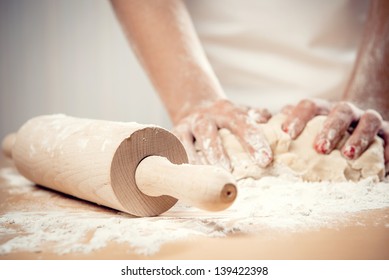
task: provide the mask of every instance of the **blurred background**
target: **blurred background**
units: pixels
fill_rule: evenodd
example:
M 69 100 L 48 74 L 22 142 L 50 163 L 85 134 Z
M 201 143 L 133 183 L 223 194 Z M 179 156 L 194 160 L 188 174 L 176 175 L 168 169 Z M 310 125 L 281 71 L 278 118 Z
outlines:
M 119 121 L 135 121 L 141 123 L 152 123 L 171 129 L 170 121 L 158 97 L 128 44 L 108 0 L 32 0 L 0 0 L 0 139 L 9 133 L 17 130 L 25 121 L 35 116 L 45 114 L 62 113 L 78 117 Z

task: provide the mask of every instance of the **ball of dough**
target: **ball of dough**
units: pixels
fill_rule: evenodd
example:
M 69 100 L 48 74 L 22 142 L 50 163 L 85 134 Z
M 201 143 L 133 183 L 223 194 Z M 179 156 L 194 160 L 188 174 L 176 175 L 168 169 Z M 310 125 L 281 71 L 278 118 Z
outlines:
M 348 181 L 356 181 L 373 176 L 380 180 L 384 179 L 385 173 L 385 168 L 383 152 L 383 144 L 382 139 L 377 136 L 374 141 L 364 153 L 357 160 L 348 160 L 343 157 L 338 149 L 333 150 L 330 154 L 326 155 L 319 154 L 313 149 L 314 138 L 321 129 L 326 118 L 325 116 L 318 116 L 312 119 L 307 125 L 299 137 L 295 140 L 291 140 L 288 134 L 282 131 L 281 126 L 286 117 L 280 114 L 270 119 L 268 123 L 260 124 L 273 152 L 274 158 L 272 165 L 265 169 L 261 168 L 253 163 L 248 154 L 243 149 L 238 140 L 227 129 L 221 129 L 219 132 L 226 150 L 231 160 L 233 167 L 233 175 L 238 179 L 251 177 L 256 179 L 266 175 L 280 175 L 285 172 L 289 171 L 306 181 L 331 181 L 335 182 Z M 348 134 L 339 142 L 344 143 L 349 136 Z

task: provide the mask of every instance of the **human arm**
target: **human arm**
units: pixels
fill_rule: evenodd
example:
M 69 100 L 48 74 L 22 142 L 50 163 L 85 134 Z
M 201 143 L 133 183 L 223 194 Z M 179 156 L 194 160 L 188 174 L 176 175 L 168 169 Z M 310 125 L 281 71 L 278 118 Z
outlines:
M 175 127 L 175 131 L 185 146 L 192 161 L 195 161 L 196 155 L 194 144 L 195 140 L 210 164 L 221 163 L 228 168 L 229 162 L 228 157 L 221 144 L 221 140 L 217 133 L 219 128 L 227 128 L 238 137 L 241 143 L 259 165 L 265 166 L 271 161 L 271 151 L 259 127 L 249 118 L 248 111 L 234 104 L 227 99 L 214 72 L 208 61 L 197 36 L 185 6 L 180 0 L 155 0 L 151 1 L 133 0 L 110 0 L 125 33 L 133 49 L 154 85 L 164 104 Z
M 385 160 L 389 162 L 389 130 L 388 126 L 389 114 L 389 1 L 381 0 L 372 0 L 370 9 L 362 41 L 357 56 L 353 71 L 341 101 L 333 106 L 326 102 L 319 103 L 314 100 L 303 100 L 289 112 L 287 119 L 282 128 L 295 138 L 300 134 L 308 121 L 316 115 L 329 113 L 323 129 L 317 136 L 314 145 L 318 153 L 328 153 L 332 151 L 340 139 L 352 124 L 357 123 L 352 135 L 342 148 L 342 152 L 345 157 L 352 159 L 359 157 L 366 149 L 373 140 L 378 132 L 385 141 Z

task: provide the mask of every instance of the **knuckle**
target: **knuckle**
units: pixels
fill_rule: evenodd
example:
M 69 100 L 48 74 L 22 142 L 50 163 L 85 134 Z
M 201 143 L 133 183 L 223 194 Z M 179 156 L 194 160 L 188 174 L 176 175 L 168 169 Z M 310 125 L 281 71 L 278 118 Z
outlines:
M 252 108 L 247 111 L 247 117 L 255 122 L 266 122 L 269 118 L 270 120 L 271 116 L 270 112 L 265 109 L 256 109 Z
M 231 131 L 236 133 L 240 131 L 243 127 L 244 128 L 241 124 L 241 122 L 236 120 L 237 119 L 234 119 L 232 120 L 228 123 L 228 127 Z
M 328 122 L 335 126 L 339 126 L 339 129 L 346 129 L 351 125 L 352 121 L 357 119 L 355 112 L 352 107 L 352 105 L 347 102 L 339 102 L 332 110 L 329 115 L 327 121 L 328 119 Z
M 290 105 L 288 105 L 284 106 L 281 110 L 281 114 L 282 113 L 286 115 L 290 115 L 293 110 L 294 106 Z
M 317 107 L 315 102 L 309 99 L 304 99 L 299 102 L 298 107 L 307 109 L 311 108 L 316 109 L 316 107 Z
M 377 122 L 381 124 L 383 121 L 382 116 L 376 111 L 371 109 L 367 109 L 364 114 L 360 117 L 366 119 L 366 121 L 373 122 Z
M 253 125 L 253 123 L 249 116 L 246 114 L 237 114 L 239 115 L 235 115 L 234 118 L 229 118 L 228 121 L 227 126 L 231 131 L 236 132 L 243 130 Z
M 271 112 L 267 109 L 265 108 L 260 109 L 258 110 L 259 112 L 262 116 L 263 117 L 267 119 L 270 119 L 272 116 Z
M 342 102 L 337 103 L 334 108 L 333 110 L 339 112 L 339 113 L 348 114 L 353 114 L 354 112 L 353 105 L 352 107 L 351 103 L 344 101 L 340 101 Z
M 213 109 L 220 114 L 226 113 L 232 110 L 234 110 L 234 108 L 236 108 L 232 102 L 228 100 L 222 99 L 214 102 L 212 106 Z M 241 109 L 242 111 L 244 110 L 242 109 Z
M 374 133 L 374 134 L 381 128 L 382 124 L 382 118 L 379 113 L 373 110 L 367 110 L 361 117 L 358 126 L 362 126 L 362 128 L 370 133 L 372 130 Z
M 203 114 L 196 114 L 192 116 L 191 122 L 191 126 L 193 131 L 196 132 L 204 131 L 209 125 L 210 121 L 208 117 Z

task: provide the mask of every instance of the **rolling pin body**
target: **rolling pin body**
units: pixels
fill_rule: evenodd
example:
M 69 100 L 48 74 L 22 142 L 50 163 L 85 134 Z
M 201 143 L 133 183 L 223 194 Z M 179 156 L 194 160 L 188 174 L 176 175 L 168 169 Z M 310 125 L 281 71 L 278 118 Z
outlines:
M 62 115 L 49 115 L 32 119 L 22 126 L 16 135 L 7 137 L 3 142 L 3 151 L 12 157 L 16 167 L 22 175 L 37 184 L 137 216 L 153 216 L 161 214 L 171 208 L 179 198 L 192 205 L 209 210 L 220 210 L 229 206 L 235 198 L 236 192 L 232 176 L 223 170 L 216 171 L 215 167 L 207 166 L 203 169 L 196 166 L 180 165 L 187 162 L 186 152 L 178 139 L 172 134 L 162 128 L 134 123 L 124 123 L 74 118 Z M 196 189 L 190 180 L 191 174 L 200 178 Z M 208 180 L 219 183 L 209 187 Z M 209 179 L 199 173 L 203 175 L 211 176 Z

